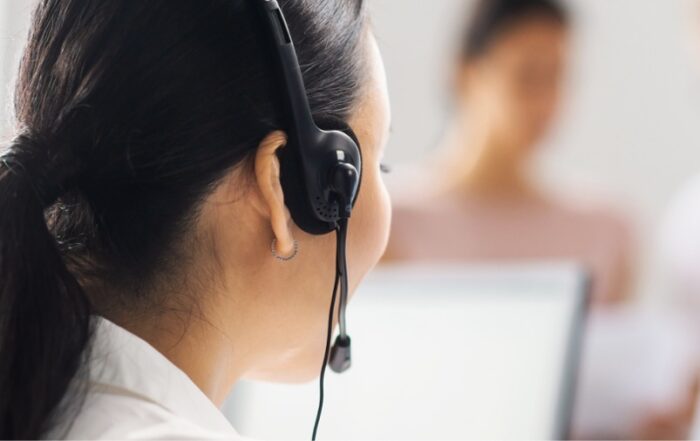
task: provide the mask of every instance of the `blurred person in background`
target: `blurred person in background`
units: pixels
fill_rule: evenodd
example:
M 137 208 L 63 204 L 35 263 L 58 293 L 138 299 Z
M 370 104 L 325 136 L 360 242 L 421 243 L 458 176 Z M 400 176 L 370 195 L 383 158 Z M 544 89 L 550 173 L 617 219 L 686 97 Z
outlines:
M 394 196 L 396 212 L 386 262 L 437 262 L 495 263 L 552 260 L 576 261 L 587 267 L 592 274 L 594 311 L 589 324 L 574 424 L 574 436 L 587 439 L 673 439 L 685 436 L 692 408 L 692 363 L 686 350 L 685 334 L 667 315 L 642 313 L 629 301 L 635 244 L 630 222 L 621 214 L 603 204 L 542 186 L 533 172 L 532 161 L 557 118 L 567 72 L 572 20 L 568 9 L 554 0 L 478 0 L 472 19 L 463 36 L 453 88 L 455 107 L 452 127 L 443 144 L 444 153 L 415 185 L 405 185 Z
M 592 272 L 595 304 L 621 303 L 628 295 L 632 241 L 629 223 L 617 213 L 600 205 L 581 201 L 571 195 L 555 195 L 548 189 L 541 188 L 531 172 L 530 163 L 557 116 L 563 89 L 569 51 L 570 15 L 565 7 L 554 0 L 480 0 L 462 41 L 453 93 L 455 101 L 454 125 L 444 144 L 446 153 L 428 179 L 421 179 L 422 187 L 395 195 L 397 213 L 386 261 L 464 261 L 477 263 L 507 261 L 563 260 L 580 262 Z

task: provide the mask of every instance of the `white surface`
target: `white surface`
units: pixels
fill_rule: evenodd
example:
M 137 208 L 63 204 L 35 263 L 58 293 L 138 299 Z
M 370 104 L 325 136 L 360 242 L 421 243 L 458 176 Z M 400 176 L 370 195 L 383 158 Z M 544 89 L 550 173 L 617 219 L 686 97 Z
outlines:
M 660 245 L 668 278 L 669 286 L 673 288 L 673 301 L 682 307 L 693 312 L 696 316 L 700 315 L 700 175 L 690 180 L 683 188 L 674 199 L 660 230 Z
M 378 273 L 366 283 L 349 309 L 348 321 L 353 342 L 353 368 L 341 376 L 329 373 L 326 384 L 327 398 L 320 434 L 325 439 L 546 439 L 552 437 L 558 421 L 565 363 L 574 308 L 580 289 L 578 273 L 567 268 L 554 267 L 534 270 L 492 270 L 442 269 L 438 271 L 410 268 L 391 273 Z M 304 439 L 310 436 L 318 395 L 316 383 L 302 386 L 258 384 L 249 383 L 239 389 L 234 407 L 245 411 L 232 417 L 242 435 L 260 439 Z
M 635 307 L 620 307 L 593 311 L 588 324 L 577 405 L 576 433 L 584 438 L 598 436 L 625 439 L 635 432 L 654 414 L 675 410 L 686 401 L 697 376 L 697 340 L 694 336 L 687 316 L 664 308 L 647 309 Z

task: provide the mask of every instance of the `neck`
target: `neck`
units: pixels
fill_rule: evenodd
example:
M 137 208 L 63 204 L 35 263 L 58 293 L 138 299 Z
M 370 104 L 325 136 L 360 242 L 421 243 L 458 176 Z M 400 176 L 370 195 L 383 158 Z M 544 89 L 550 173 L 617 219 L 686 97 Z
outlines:
M 242 341 L 232 334 L 229 323 L 225 332 L 216 323 L 216 316 L 197 307 L 180 307 L 162 308 L 158 314 L 147 317 L 140 315 L 121 313 L 105 315 L 111 320 L 147 342 L 160 352 L 187 375 L 208 397 L 213 403 L 220 407 L 237 381 L 243 376 L 246 370 L 247 362 L 240 349 Z M 231 322 L 236 323 L 235 319 L 231 318 Z
M 527 172 L 526 158 L 513 153 L 516 149 L 508 145 L 493 133 L 485 130 L 462 130 L 454 138 L 450 150 L 456 152 L 449 158 L 449 186 L 461 193 L 465 193 L 473 196 L 487 198 L 524 198 L 533 196 L 534 190 Z

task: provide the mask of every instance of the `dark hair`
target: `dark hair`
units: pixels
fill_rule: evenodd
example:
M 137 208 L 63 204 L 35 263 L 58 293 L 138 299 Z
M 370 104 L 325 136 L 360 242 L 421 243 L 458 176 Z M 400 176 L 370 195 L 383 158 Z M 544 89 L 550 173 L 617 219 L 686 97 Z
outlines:
M 533 17 L 543 17 L 565 26 L 570 22 L 569 12 L 563 4 L 555 0 L 479 0 L 464 36 L 461 51 L 462 58 L 467 60 L 475 58 L 483 54 L 502 33 L 521 21 Z
M 0 438 L 38 438 L 65 416 L 62 403 L 88 354 L 93 315 L 108 308 L 137 308 L 156 305 L 150 295 L 174 280 L 195 239 L 191 233 L 201 202 L 232 168 L 245 165 L 265 135 L 284 126 L 283 107 L 271 57 L 254 8 L 249 0 L 42 0 L 36 9 L 17 84 L 15 103 L 19 134 L 0 163 Z M 363 0 L 280 0 L 295 40 L 314 116 L 319 120 L 347 120 L 360 95 L 365 73 L 362 41 L 367 27 Z

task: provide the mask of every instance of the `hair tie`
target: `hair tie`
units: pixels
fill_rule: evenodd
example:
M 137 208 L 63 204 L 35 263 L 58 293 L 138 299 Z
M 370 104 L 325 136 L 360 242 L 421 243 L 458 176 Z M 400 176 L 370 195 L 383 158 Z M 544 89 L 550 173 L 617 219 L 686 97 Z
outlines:
M 77 175 L 77 161 L 69 160 L 66 152 L 62 152 L 60 148 L 31 133 L 23 133 L 16 137 L 12 142 L 7 152 L 0 160 L 9 172 L 25 181 L 32 188 L 43 208 L 47 208 L 54 204 L 68 190 L 71 183 Z

